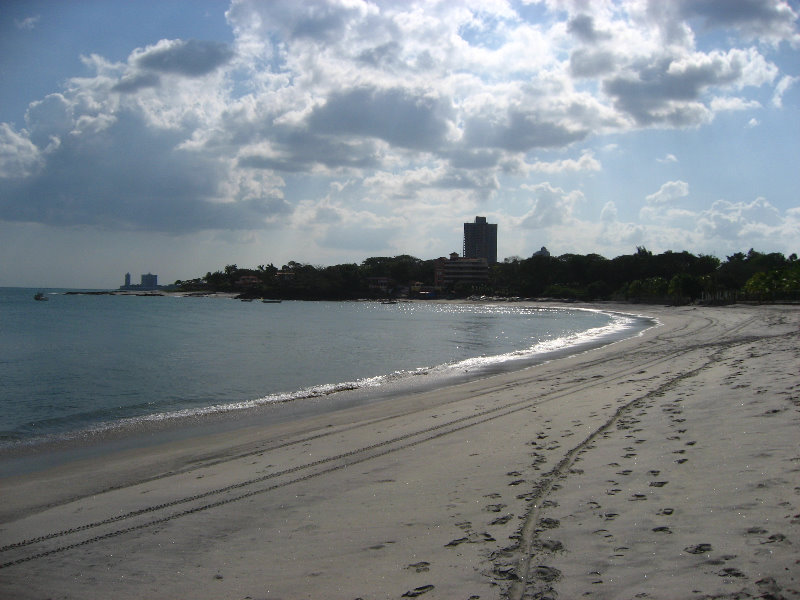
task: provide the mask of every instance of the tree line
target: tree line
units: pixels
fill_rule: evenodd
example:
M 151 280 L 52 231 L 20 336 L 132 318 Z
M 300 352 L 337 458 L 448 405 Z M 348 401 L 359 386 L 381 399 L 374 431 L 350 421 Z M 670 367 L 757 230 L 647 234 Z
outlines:
M 796 254 L 762 253 L 754 250 L 729 256 L 723 261 L 713 256 L 671 251 L 655 254 L 643 247 L 638 247 L 635 253 L 609 259 L 597 254 L 565 254 L 557 257 L 537 255 L 528 258 L 512 257 L 490 267 L 487 282 L 478 284 L 459 282 L 446 289 L 433 289 L 435 260 L 424 260 L 408 255 L 366 258 L 361 264 L 351 263 L 328 266 L 315 266 L 292 261 L 278 269 L 274 264 L 260 265 L 256 269 L 240 268 L 234 264 L 200 278 L 175 282 L 182 290 L 192 291 L 236 292 L 243 297 L 312 300 L 345 300 L 363 298 L 379 298 L 434 294 L 438 297 L 465 297 L 475 295 L 523 298 L 550 298 L 589 301 L 598 300 L 685 303 L 701 300 L 721 303 L 744 299 L 767 302 L 800 300 L 800 264 Z

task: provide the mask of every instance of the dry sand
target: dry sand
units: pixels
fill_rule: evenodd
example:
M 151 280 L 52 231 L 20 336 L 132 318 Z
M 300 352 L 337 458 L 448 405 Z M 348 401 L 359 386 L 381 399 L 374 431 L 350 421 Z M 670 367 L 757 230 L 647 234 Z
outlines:
M 519 372 L 270 427 L 251 428 L 68 464 L 50 471 L 0 481 L 0 598 L 153 598 L 157 599 L 434 598 L 800 598 L 800 309 L 738 306 L 721 308 L 640 308 L 662 323 L 638 337 Z

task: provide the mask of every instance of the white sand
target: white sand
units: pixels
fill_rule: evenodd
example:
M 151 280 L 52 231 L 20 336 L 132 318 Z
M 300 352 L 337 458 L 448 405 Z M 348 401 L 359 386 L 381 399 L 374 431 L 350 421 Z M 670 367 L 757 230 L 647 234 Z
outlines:
M 272 427 L 253 428 L 85 461 L 30 476 L 0 480 L 0 597 L 5 598 L 470 598 L 800 598 L 800 311 L 795 307 L 737 307 L 717 308 L 639 308 L 664 324 L 628 341 L 511 374 Z

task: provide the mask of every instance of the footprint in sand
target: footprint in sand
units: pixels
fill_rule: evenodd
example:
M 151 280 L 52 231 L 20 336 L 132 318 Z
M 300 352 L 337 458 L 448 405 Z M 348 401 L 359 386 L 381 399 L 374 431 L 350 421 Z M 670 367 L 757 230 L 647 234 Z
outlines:
M 721 577 L 746 578 L 746 575 L 738 569 L 731 567 L 722 570 L 717 574 Z
M 427 585 L 418 587 L 413 590 L 408 591 L 403 594 L 402 597 L 407 598 L 415 598 L 424 594 L 434 589 L 434 585 Z
M 489 525 L 501 525 L 505 524 L 513 518 L 513 515 L 508 514 L 501 517 L 499 517 L 490 522 Z
M 411 564 L 406 567 L 406 569 L 410 570 L 414 570 L 418 573 L 430 571 L 430 563 L 425 561 L 420 562 Z
M 684 549 L 687 553 L 696 555 L 699 554 L 704 554 L 710 552 L 713 548 L 711 544 L 705 543 L 701 543 L 696 545 L 687 547 Z
M 748 528 L 746 531 L 747 534 L 763 534 L 767 533 L 767 530 L 757 526 L 753 526 L 755 527 Z
M 545 582 L 553 582 L 560 578 L 561 574 L 561 571 L 553 567 L 549 567 L 544 565 L 539 565 L 531 570 L 531 574 L 533 578 Z
M 564 550 L 563 544 L 557 540 L 546 540 L 541 543 L 541 548 L 546 551 L 555 553 L 556 552 L 560 552 Z
M 560 527 L 560 521 L 557 519 L 546 517 L 539 520 L 539 526 L 544 529 L 552 529 Z
M 664 526 L 660 526 L 652 529 L 653 532 L 671 534 L 672 532 L 669 527 Z

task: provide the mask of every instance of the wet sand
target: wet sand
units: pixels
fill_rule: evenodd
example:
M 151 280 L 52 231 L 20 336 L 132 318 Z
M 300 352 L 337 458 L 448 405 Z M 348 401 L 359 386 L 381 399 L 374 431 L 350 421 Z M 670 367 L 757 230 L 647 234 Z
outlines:
M 462 598 L 800 598 L 800 308 L 735 306 L 720 308 L 636 308 L 662 322 L 638 337 L 518 372 L 270 426 L 250 427 L 95 457 L 34 474 L 0 480 L 0 597 L 14 598 Z

